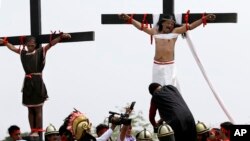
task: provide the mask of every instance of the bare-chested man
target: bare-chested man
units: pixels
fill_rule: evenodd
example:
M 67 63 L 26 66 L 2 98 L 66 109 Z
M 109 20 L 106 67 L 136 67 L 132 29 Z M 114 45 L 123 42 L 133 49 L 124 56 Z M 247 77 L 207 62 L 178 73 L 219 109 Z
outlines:
M 157 24 L 157 28 L 151 28 L 143 27 L 141 22 L 131 18 L 131 17 L 126 14 L 120 14 L 119 17 L 125 21 L 130 23 L 134 25 L 137 29 L 141 30 L 148 34 L 153 36 L 155 40 L 155 52 L 153 70 L 153 80 L 151 81 L 158 83 L 162 85 L 170 85 L 170 84 L 178 87 L 176 78 L 174 62 L 174 53 L 175 43 L 179 34 L 184 34 L 188 31 L 186 30 L 191 30 L 199 26 L 204 22 L 207 21 L 205 20 L 211 21 L 215 20 L 216 16 L 213 14 L 209 14 L 198 20 L 197 20 L 190 24 L 186 25 L 187 24 L 181 25 L 176 24 L 174 15 L 161 15 Z

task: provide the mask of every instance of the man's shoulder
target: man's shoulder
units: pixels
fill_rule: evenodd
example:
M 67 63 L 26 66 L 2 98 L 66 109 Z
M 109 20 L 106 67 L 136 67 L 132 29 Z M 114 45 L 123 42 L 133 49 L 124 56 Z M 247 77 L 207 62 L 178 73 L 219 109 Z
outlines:
M 162 88 L 167 89 L 177 89 L 176 86 L 170 85 L 165 85 L 163 86 L 162 87 Z
M 44 47 L 40 47 L 36 48 L 36 51 L 40 51 L 44 49 Z

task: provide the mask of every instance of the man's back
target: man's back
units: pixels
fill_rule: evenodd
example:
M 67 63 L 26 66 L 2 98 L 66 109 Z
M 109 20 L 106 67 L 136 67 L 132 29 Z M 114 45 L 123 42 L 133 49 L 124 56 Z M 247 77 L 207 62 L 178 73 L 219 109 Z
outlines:
M 172 127 L 175 133 L 175 135 L 176 141 L 179 141 L 183 139 L 187 140 L 192 141 L 196 139 L 196 131 L 195 122 L 193 116 L 186 103 L 179 92 L 177 88 L 171 85 L 166 85 L 168 86 L 163 86 L 159 91 L 155 92 L 152 98 L 152 100 L 155 104 L 157 108 L 159 111 L 160 117 L 168 124 Z
M 182 97 L 179 92 L 175 87 L 171 85 L 166 85 L 168 86 L 163 86 L 161 90 L 157 92 L 153 95 L 152 100 L 156 105 L 162 118 L 172 120 L 174 120 L 176 118 L 182 118 L 188 116 L 192 116 L 191 112 L 188 107 L 186 103 Z M 170 118 L 170 117 L 175 118 L 173 119 Z

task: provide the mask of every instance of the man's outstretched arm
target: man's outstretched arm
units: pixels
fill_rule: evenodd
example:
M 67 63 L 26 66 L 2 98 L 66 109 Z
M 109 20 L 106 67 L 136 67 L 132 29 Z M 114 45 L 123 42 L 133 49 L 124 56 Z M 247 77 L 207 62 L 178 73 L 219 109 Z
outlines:
M 44 47 L 45 51 L 47 52 L 50 48 L 58 43 L 63 39 L 70 39 L 71 37 L 71 35 L 67 33 L 64 33 L 62 34 L 56 38 L 54 39 L 48 44 Z
M 192 30 L 201 25 L 203 22 L 208 21 L 214 21 L 216 19 L 216 15 L 212 14 L 209 14 L 195 21 L 190 24 L 186 25 L 185 24 L 182 26 L 178 28 L 175 28 L 173 32 L 181 34 L 187 32 L 188 30 Z
M 153 28 L 143 27 L 141 22 L 138 21 L 134 19 L 130 16 L 129 16 L 126 14 L 123 13 L 119 15 L 120 18 L 126 22 L 130 23 L 136 27 L 136 28 L 145 32 L 150 35 L 154 35 L 155 34 L 155 30 Z
M 17 48 L 6 40 L 2 39 L 0 39 L 0 44 L 5 44 L 3 45 L 7 46 L 7 48 L 14 52 L 19 54 L 20 51 L 19 48 Z

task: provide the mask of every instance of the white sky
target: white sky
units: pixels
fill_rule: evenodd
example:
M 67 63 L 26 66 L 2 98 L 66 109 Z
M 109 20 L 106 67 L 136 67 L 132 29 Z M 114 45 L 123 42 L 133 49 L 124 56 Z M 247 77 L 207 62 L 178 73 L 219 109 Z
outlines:
M 148 117 L 148 111 L 150 99 L 147 88 L 151 81 L 152 66 L 154 51 L 154 45 L 150 45 L 150 37 L 142 32 L 129 25 L 101 25 L 101 14 L 126 13 L 152 13 L 157 14 L 162 12 L 162 0 L 119 0 L 73 0 L 42 0 L 42 34 L 48 34 L 52 30 L 67 32 L 95 31 L 95 41 L 58 44 L 48 52 L 46 66 L 43 73 L 44 79 L 50 99 L 44 104 L 44 128 L 50 123 L 54 124 L 58 129 L 63 122 L 63 119 L 75 108 L 86 114 L 94 125 L 101 123 L 108 115 L 109 110 L 120 112 L 116 107 L 122 107 L 131 102 L 136 100 L 135 111 L 142 111 L 146 120 Z M 247 1 L 223 0 L 190 0 L 186 1 L 180 0 L 175 0 L 175 14 L 184 13 L 189 9 L 191 13 L 238 12 L 238 23 L 216 24 L 208 24 L 205 28 L 201 26 L 189 33 L 196 48 L 197 52 L 214 87 L 237 124 L 245 124 L 250 122 L 249 82 L 250 78 L 249 55 L 249 24 L 248 6 Z M 218 104 L 204 79 L 193 58 L 185 40 L 179 37 L 176 46 L 176 57 L 177 73 L 183 96 L 196 119 L 204 122 L 211 126 L 217 126 L 221 122 L 228 120 Z M 29 131 L 27 108 L 21 105 L 22 97 L 21 89 L 24 75 L 19 56 L 4 47 L 0 47 L 0 92 L 1 96 L 0 103 L 1 120 L 0 121 L 0 140 L 7 136 L 7 128 L 13 124 L 18 124 L 23 132 Z M 30 31 L 29 0 L 1 0 L 0 5 L 0 37 L 6 36 L 29 35 Z

